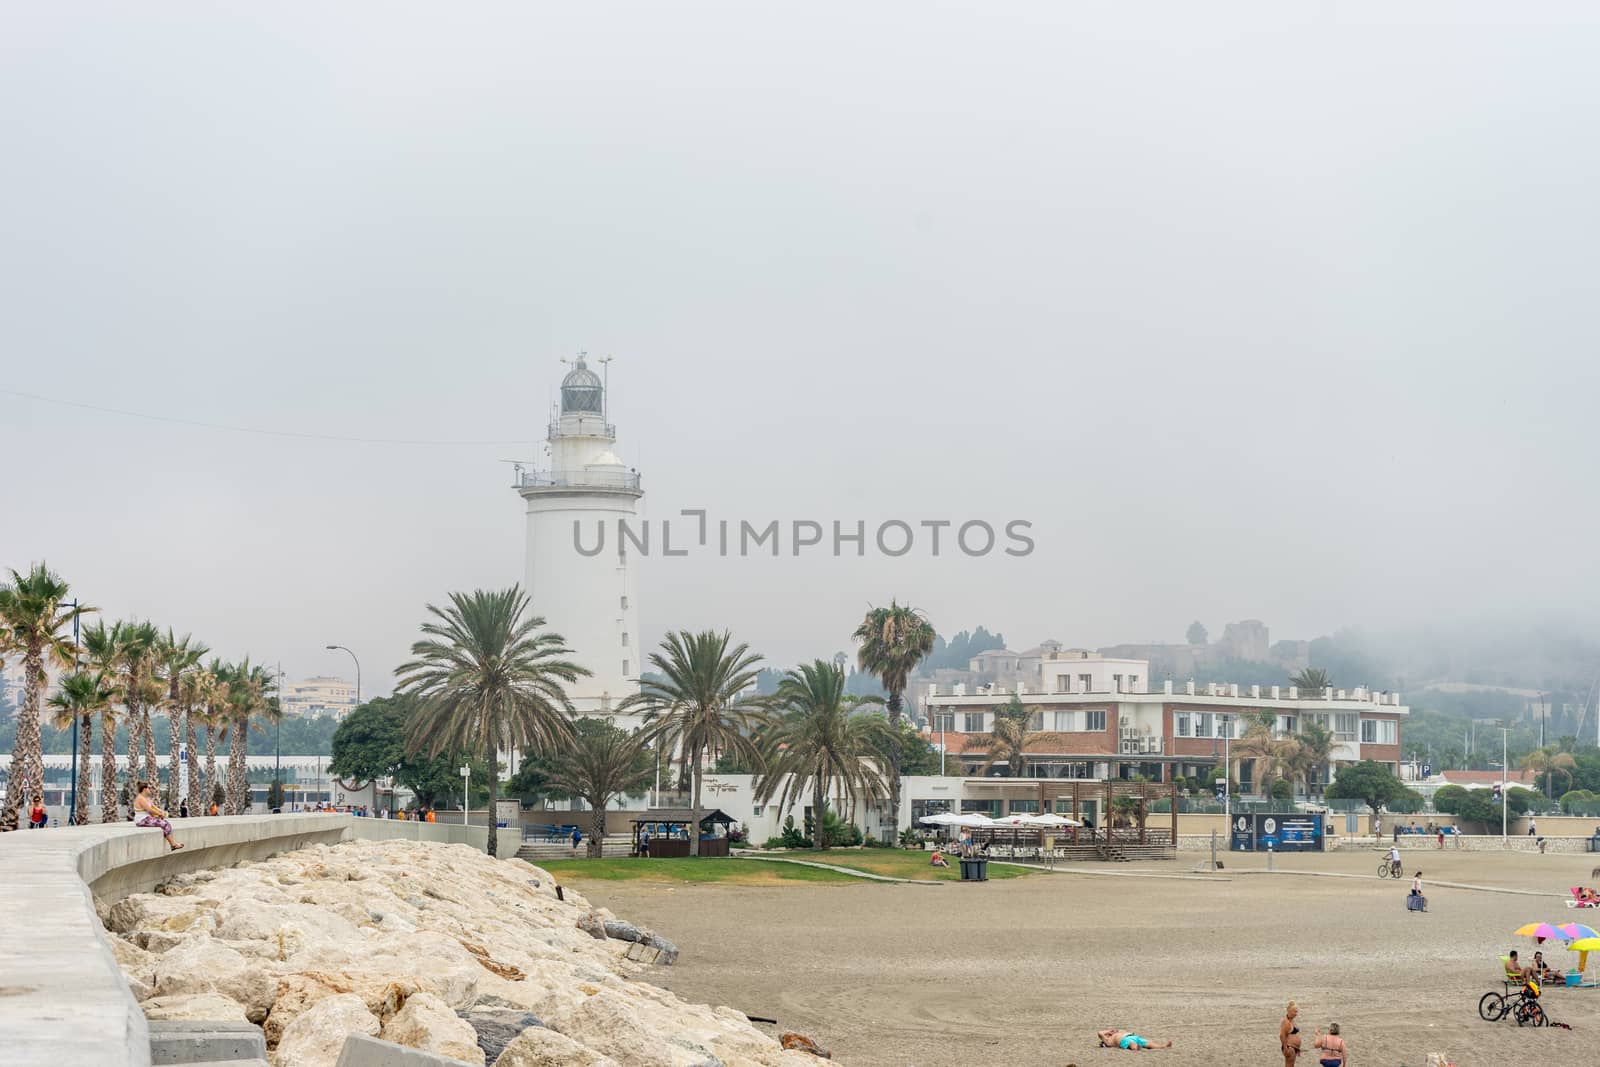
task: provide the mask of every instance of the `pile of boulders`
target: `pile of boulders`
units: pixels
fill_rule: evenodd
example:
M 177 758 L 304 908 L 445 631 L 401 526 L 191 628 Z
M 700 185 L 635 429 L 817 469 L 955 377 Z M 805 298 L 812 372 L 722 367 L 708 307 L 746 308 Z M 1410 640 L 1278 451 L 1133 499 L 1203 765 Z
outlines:
M 817 1063 L 814 1053 L 782 1047 L 732 1008 L 689 1004 L 633 975 L 676 958 L 676 946 L 594 907 L 568 887 L 560 895 L 548 873 L 520 861 L 496 861 L 466 846 L 399 841 L 357 841 L 306 849 L 239 866 L 178 876 L 154 893 L 133 895 L 101 909 L 116 956 L 149 1019 L 246 1020 L 262 1025 L 274 1067 L 334 1067 L 347 1034 L 361 1033 L 483 1067 L 527 1067 L 561 1064 L 619 1067 L 775 1067 Z

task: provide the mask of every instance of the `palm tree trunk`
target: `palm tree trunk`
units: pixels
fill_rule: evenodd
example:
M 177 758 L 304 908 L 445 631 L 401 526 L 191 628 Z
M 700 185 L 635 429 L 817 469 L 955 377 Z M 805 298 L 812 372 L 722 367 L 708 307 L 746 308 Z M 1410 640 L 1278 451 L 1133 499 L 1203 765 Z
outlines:
M 167 718 L 169 729 L 169 753 L 167 789 L 165 793 L 167 810 L 177 812 L 180 799 L 179 793 L 181 756 L 180 749 L 183 738 L 181 712 L 176 703 L 168 705 Z
M 248 806 L 248 786 L 246 768 L 248 716 L 235 719 L 230 727 L 229 746 L 229 763 L 227 779 L 227 812 L 232 815 L 244 814 Z
M 15 830 L 20 826 L 20 808 L 30 803 L 33 792 L 42 792 L 42 742 L 40 728 L 40 699 L 43 670 L 42 651 L 31 646 L 24 655 L 25 676 L 23 702 L 17 713 L 17 729 L 4 813 L 0 813 L 0 833 Z
M 186 705 L 183 710 L 183 720 L 188 759 L 187 791 L 184 799 L 188 801 L 191 814 L 200 814 L 196 807 L 195 792 L 200 782 L 200 758 L 197 748 L 197 735 L 192 709 Z
M 85 825 L 88 821 L 88 801 L 91 776 L 90 771 L 92 726 L 93 722 L 93 714 L 86 713 L 81 716 L 79 728 L 78 779 L 76 786 L 76 801 L 73 815 L 74 825 Z
M 497 858 L 497 829 L 495 823 L 495 812 L 497 797 L 497 753 L 495 744 L 491 742 L 489 746 L 488 761 L 489 770 L 488 791 L 488 806 L 489 810 L 488 827 L 487 854 L 492 858 Z
M 822 851 L 824 847 L 824 831 L 827 809 L 827 779 L 825 773 L 819 767 L 814 776 L 814 802 L 813 851 Z
M 137 677 L 130 674 L 130 681 L 126 703 L 128 774 L 130 781 L 140 777 L 140 755 L 142 744 L 140 728 L 139 699 L 135 689 Z
M 702 780 L 702 773 L 699 749 L 696 745 L 691 771 L 692 777 L 692 790 L 690 836 L 690 854 L 694 857 L 699 857 L 701 792 Z
M 902 706 L 902 692 L 892 690 L 887 701 L 887 710 L 891 728 L 889 748 L 890 778 L 890 814 L 892 830 L 889 836 L 890 847 L 899 848 L 901 791 L 899 729 Z
M 215 784 L 217 779 L 216 745 L 217 723 L 214 717 L 208 721 L 206 728 L 207 741 L 206 746 L 206 758 L 204 776 L 202 780 L 201 810 L 206 813 L 210 812 L 215 792 Z
M 606 833 L 606 804 L 591 804 L 594 814 L 591 827 L 591 835 L 588 847 L 589 856 L 596 859 L 603 858 L 603 844 Z
M 113 711 L 108 709 L 101 714 L 101 748 L 102 756 L 101 775 L 101 822 L 108 824 L 118 821 L 119 815 L 118 792 L 118 772 L 115 743 L 115 720 Z
M 154 785 L 159 784 L 159 766 L 156 754 L 156 745 L 151 714 L 147 706 L 141 709 L 141 731 L 143 738 L 144 754 L 145 780 Z

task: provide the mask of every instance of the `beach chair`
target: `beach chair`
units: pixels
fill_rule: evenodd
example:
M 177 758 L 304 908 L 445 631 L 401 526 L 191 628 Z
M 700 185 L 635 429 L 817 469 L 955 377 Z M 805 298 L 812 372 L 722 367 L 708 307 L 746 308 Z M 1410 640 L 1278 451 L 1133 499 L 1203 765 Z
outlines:
M 1600 900 L 1592 901 L 1587 901 L 1580 898 L 1580 893 L 1584 887 L 1569 887 L 1573 898 L 1564 902 L 1568 908 L 1593 908 L 1600 907 Z
M 1505 987 L 1507 996 L 1520 989 L 1525 983 L 1525 979 L 1519 969 L 1513 969 L 1509 956 L 1500 956 L 1502 967 L 1502 982 Z

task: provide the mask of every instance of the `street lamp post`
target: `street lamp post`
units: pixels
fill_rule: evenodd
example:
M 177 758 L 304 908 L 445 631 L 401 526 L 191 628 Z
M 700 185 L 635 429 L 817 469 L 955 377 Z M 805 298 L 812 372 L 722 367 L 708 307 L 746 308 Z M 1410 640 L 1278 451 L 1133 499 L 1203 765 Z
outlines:
M 464 781 L 463 808 L 463 825 L 468 825 L 470 810 L 470 764 L 465 764 L 459 769 Z
M 356 676 L 356 703 L 358 707 L 361 702 L 361 670 L 358 657 L 352 650 L 345 646 L 334 644 L 329 644 L 325 646 L 327 650 L 342 650 L 350 654 L 355 664 Z
M 1503 744 L 1502 761 L 1502 784 L 1501 795 L 1502 817 L 1502 846 L 1506 848 L 1508 844 L 1507 821 L 1507 814 L 1509 806 L 1509 799 L 1507 783 L 1507 729 L 1502 728 L 1502 740 Z
M 80 716 L 73 714 L 72 722 L 71 745 L 72 749 L 71 768 L 71 778 L 68 825 L 76 824 L 77 805 L 76 807 L 78 776 L 79 722 Z M 78 601 L 76 597 L 72 603 L 74 636 L 74 671 L 78 671 L 80 650 L 79 644 L 80 632 L 80 621 L 78 609 Z M 43 775 L 41 762 L 41 772 L 40 793 L 43 794 Z

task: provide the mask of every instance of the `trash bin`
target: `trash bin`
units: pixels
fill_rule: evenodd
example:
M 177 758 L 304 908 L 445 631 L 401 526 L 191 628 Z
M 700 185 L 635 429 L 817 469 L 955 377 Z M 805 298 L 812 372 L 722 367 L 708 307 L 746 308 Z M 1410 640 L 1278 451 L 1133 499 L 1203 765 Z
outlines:
M 964 858 L 960 860 L 961 866 L 961 881 L 987 881 L 987 859 L 972 859 Z
M 1590 852 L 1600 852 L 1600 833 L 1590 837 L 1587 849 Z

